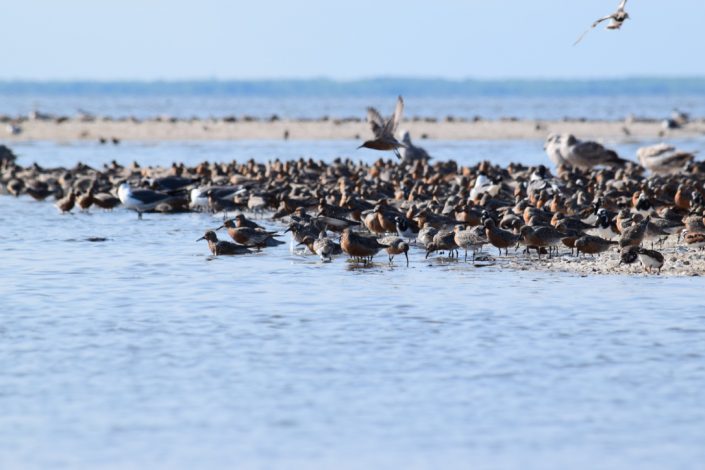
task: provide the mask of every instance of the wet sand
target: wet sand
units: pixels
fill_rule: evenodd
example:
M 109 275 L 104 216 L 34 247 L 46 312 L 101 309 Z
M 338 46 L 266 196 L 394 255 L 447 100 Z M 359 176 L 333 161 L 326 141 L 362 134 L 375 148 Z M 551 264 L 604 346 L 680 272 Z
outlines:
M 359 140 L 368 137 L 370 133 L 367 123 L 358 119 L 282 120 L 274 117 L 268 120 L 258 120 L 250 118 L 240 118 L 204 120 L 179 120 L 164 118 L 141 121 L 100 118 L 90 119 L 70 118 L 39 120 L 25 119 L 17 124 L 21 130 L 18 134 L 10 134 L 9 129 L 3 129 L 0 135 L 4 141 L 66 141 L 112 139 L 138 141 L 191 140 L 262 140 L 283 139 L 286 132 L 291 140 Z M 586 139 L 630 139 L 685 138 L 705 135 L 705 120 L 694 121 L 679 129 L 665 130 L 660 121 L 598 121 L 576 120 L 572 121 L 496 120 L 442 120 L 414 118 L 403 122 L 400 127 L 409 131 L 415 140 L 429 139 L 444 140 L 494 140 L 543 139 L 550 133 L 571 133 Z
M 479 261 L 479 265 L 495 263 L 512 270 L 577 274 L 582 276 L 601 275 L 636 275 L 646 276 L 657 275 L 656 270 L 651 274 L 645 271 L 638 260 L 631 265 L 619 264 L 620 258 L 619 248 L 615 246 L 610 250 L 599 255 L 592 256 L 588 255 L 573 256 L 567 248 L 561 248 L 559 255 L 549 258 L 545 255 L 539 260 L 534 252 L 529 256 L 522 254 L 522 248 L 508 257 L 496 257 L 497 251 L 493 247 L 486 245 L 483 250 L 483 255 L 488 257 L 489 261 Z M 677 234 L 669 237 L 662 247 L 655 245 L 654 249 L 664 254 L 665 262 L 660 272 L 660 276 L 673 276 L 677 277 L 700 276 L 705 272 L 705 252 L 694 249 L 690 249 L 677 243 Z M 651 249 L 651 244 L 647 242 L 643 246 Z

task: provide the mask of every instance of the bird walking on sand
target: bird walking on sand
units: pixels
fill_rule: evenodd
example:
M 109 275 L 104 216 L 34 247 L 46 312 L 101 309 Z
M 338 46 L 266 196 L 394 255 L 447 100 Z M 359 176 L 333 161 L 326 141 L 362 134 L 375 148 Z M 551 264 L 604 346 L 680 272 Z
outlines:
M 650 217 L 648 216 L 640 222 L 637 222 L 625 228 L 619 240 L 619 246 L 623 249 L 627 247 L 634 246 L 639 247 L 643 242 L 647 227 L 650 221 Z
M 533 248 L 537 249 L 539 260 L 541 256 L 541 248 L 547 248 L 549 258 L 551 257 L 554 250 L 558 252 L 558 246 L 563 238 L 565 238 L 565 234 L 550 226 L 536 226 L 536 227 L 525 225 L 520 230 L 520 240 L 526 245 L 528 254 L 528 248 Z
M 590 235 L 586 235 L 579 238 L 575 241 L 575 247 L 579 257 L 581 253 L 583 254 L 598 254 L 609 250 L 611 246 L 615 245 L 619 242 L 604 239 L 600 237 Z
M 511 246 L 516 246 L 520 238 L 520 235 L 514 233 L 497 227 L 493 219 L 487 218 L 483 223 L 488 241 L 489 243 L 498 248 L 500 256 L 503 248 L 506 256 L 508 253 L 508 248 Z
M 652 273 L 655 268 L 660 275 L 660 271 L 664 264 L 665 260 L 664 255 L 657 251 L 645 249 L 637 246 L 631 246 L 622 252 L 619 264 L 632 264 L 638 259 L 641 263 L 645 271 Z
M 681 237 L 682 239 L 688 247 L 697 248 L 702 251 L 705 246 L 705 233 L 695 232 L 691 232 L 684 228 L 679 236 L 679 240 Z
M 617 9 L 614 13 L 598 19 L 579 37 L 573 45 L 577 45 L 589 31 L 593 29 L 601 23 L 610 20 L 607 29 L 614 30 L 619 30 L 624 22 L 626 20 L 630 18 L 629 14 L 625 10 L 627 0 L 621 0 L 621 1 Z
M 406 146 L 395 138 L 395 132 L 401 120 L 404 106 L 403 98 L 399 95 L 394 113 L 388 120 L 385 120 L 375 108 L 371 107 L 368 108 L 368 122 L 370 123 L 371 129 L 374 135 L 374 139 L 366 141 L 357 148 L 369 148 L 374 150 L 387 151 L 392 150 L 399 160 L 402 157 L 398 149 Z
M 662 267 L 663 267 L 665 260 L 663 254 L 657 251 L 643 248 L 639 248 L 638 252 L 638 256 L 643 266 L 647 272 L 652 273 L 655 268 L 659 275 Z

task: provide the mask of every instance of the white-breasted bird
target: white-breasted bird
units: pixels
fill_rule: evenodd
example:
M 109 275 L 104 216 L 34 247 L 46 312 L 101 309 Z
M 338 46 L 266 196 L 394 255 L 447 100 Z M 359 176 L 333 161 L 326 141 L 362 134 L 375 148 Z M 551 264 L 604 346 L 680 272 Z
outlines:
M 619 30 L 626 19 L 630 18 L 629 14 L 625 10 L 627 0 L 621 0 L 616 12 L 598 19 L 579 37 L 573 45 L 577 45 L 589 31 L 593 29 L 601 23 L 610 20 L 607 29 L 614 30 Z

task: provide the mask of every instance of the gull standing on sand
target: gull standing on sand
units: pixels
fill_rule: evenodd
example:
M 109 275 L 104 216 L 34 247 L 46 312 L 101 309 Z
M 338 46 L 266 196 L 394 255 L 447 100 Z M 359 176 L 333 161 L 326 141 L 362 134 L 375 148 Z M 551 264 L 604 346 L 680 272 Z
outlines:
M 562 156 L 569 165 L 583 168 L 590 169 L 597 165 L 614 166 L 624 166 L 628 160 L 621 159 L 615 151 L 605 148 L 603 145 L 593 141 L 581 141 L 571 134 L 565 136 L 561 136 L 561 144 L 560 151 Z
M 550 134 L 547 138 L 544 144 L 544 149 L 549 158 L 552 162 L 557 167 L 563 164 L 568 164 L 561 152 L 561 135 L 557 134 Z
M 427 161 L 431 159 L 430 156 L 424 148 L 416 146 L 411 142 L 410 134 L 406 129 L 402 133 L 402 138 L 401 142 L 405 145 L 400 150 L 401 159 L 406 162 Z
M 399 154 L 399 149 L 406 146 L 395 138 L 395 132 L 401 120 L 404 106 L 403 98 L 399 95 L 394 113 L 386 122 L 374 107 L 368 107 L 368 120 L 375 138 L 365 142 L 357 148 L 366 147 L 374 150 L 387 151 L 392 150 L 399 159 L 403 157 Z
M 680 172 L 690 163 L 694 160 L 694 152 L 679 151 L 673 146 L 663 143 L 652 145 L 653 146 L 642 147 L 637 150 L 637 156 L 641 165 L 653 173 L 661 174 L 676 173 Z
M 615 30 L 619 30 L 625 20 L 629 18 L 629 14 L 625 10 L 627 0 L 621 0 L 621 1 L 616 12 L 601 18 L 595 21 L 576 41 L 573 45 L 577 45 L 584 37 L 588 32 L 604 21 L 611 20 L 606 29 Z

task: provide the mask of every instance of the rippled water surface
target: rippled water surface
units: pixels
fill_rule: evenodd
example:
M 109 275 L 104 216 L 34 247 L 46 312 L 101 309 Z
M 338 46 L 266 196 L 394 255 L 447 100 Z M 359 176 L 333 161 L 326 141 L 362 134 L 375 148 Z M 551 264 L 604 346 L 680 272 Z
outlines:
M 209 214 L 148 215 L 141 221 L 125 210 L 60 216 L 52 204 L 2 196 L 0 200 L 0 415 L 0 467 L 11 468 L 506 468 L 699 468 L 705 460 L 705 308 L 701 278 L 671 278 L 651 276 L 583 276 L 507 270 L 501 263 L 482 267 L 436 259 L 428 261 L 415 250 L 408 269 L 399 258 L 392 267 L 381 254 L 370 268 L 358 267 L 341 258 L 322 264 L 316 257 L 291 254 L 288 244 L 250 256 L 211 258 L 204 242 L 195 242 L 205 229 L 219 225 L 221 218 Z M 261 149 L 232 144 L 173 144 L 166 146 L 127 145 L 108 149 L 44 144 L 17 146 L 24 161 L 65 164 L 88 159 L 94 164 L 111 159 L 168 162 L 174 159 L 224 160 Z M 294 150 L 271 142 L 272 154 L 326 156 L 338 143 L 302 144 Z M 533 143 L 481 144 L 491 153 L 538 155 Z M 88 237 L 106 237 L 105 242 L 88 242 Z
M 364 94 L 360 96 L 243 96 L 186 94 L 182 95 L 138 95 L 102 93 L 94 94 L 71 93 L 51 94 L 33 93 L 29 96 L 21 93 L 3 93 L 0 89 L 0 114 L 24 115 L 36 109 L 53 114 L 74 115 L 80 110 L 101 115 L 117 117 L 135 116 L 141 118 L 149 118 L 163 115 L 184 118 L 198 117 L 203 118 L 246 115 L 269 119 L 274 114 L 284 118 L 363 117 L 366 107 L 372 105 L 383 111 L 393 105 L 394 95 Z M 667 118 L 673 108 L 679 108 L 698 117 L 705 117 L 705 97 L 701 94 L 672 94 L 655 92 L 647 95 L 634 95 L 617 91 L 606 95 L 590 94 L 579 96 L 563 96 L 560 92 L 547 96 L 422 96 L 405 94 L 407 101 L 406 116 L 434 117 L 442 119 L 449 115 L 470 119 L 478 115 L 488 120 L 514 116 L 523 119 L 561 119 L 565 117 L 618 120 L 630 114 L 657 119 Z

